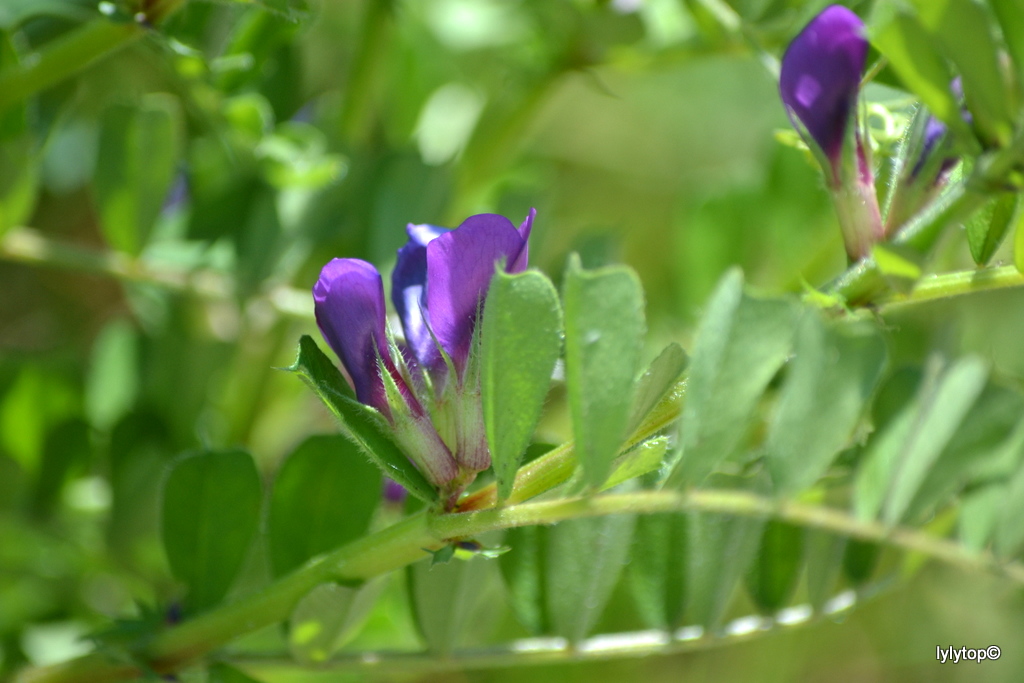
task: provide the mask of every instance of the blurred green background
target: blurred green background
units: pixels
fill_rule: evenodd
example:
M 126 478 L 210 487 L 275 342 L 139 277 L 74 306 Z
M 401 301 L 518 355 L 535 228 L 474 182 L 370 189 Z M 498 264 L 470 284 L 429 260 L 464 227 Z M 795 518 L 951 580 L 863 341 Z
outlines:
M 0 672 L 65 656 L 77 635 L 134 612 L 134 601 L 161 605 L 176 594 L 157 538 L 157 488 L 168 459 L 189 448 L 244 446 L 269 480 L 282 457 L 309 434 L 336 431 L 329 415 L 296 378 L 273 369 L 289 365 L 300 333 L 316 334 L 309 291 L 323 263 L 335 256 L 360 257 L 389 268 L 408 222 L 454 226 L 471 213 L 498 212 L 517 222 L 537 207 L 530 261 L 558 281 L 568 253 L 578 251 L 587 265 L 624 261 L 637 269 L 645 286 L 652 349 L 669 338 L 689 343 L 694 321 L 720 274 L 739 264 L 756 290 L 777 293 L 825 283 L 846 267 L 841 238 L 817 170 L 805 153 L 775 139 L 788 126 L 772 73 L 785 44 L 826 3 L 819 0 L 411 0 L 216 2 L 193 0 L 154 30 L 4 114 L 0 127 L 0 471 Z M 381 673 L 382 680 L 1017 681 L 1024 666 L 1024 613 L 1020 592 L 992 578 L 932 567 L 878 596 L 844 620 L 666 657 L 453 674 Z M 897 366 L 936 351 L 983 353 L 1006 382 L 1024 380 L 1022 295 L 1010 292 L 924 307 L 885 320 Z M 2 0 L 0 65 L 9 67 L 105 13 L 130 22 L 131 6 L 85 0 Z M 938 665 L 935 646 L 1002 646 L 1001 662 Z M 937 253 L 935 269 L 970 265 L 964 240 L 950 238 Z M 563 410 L 556 402 L 540 432 L 553 442 L 569 436 Z M 605 631 L 630 623 L 628 606 L 606 618 Z M 292 680 L 298 673 L 253 667 L 266 680 Z M 385 616 L 370 628 L 378 646 L 390 637 Z M 252 586 L 267 578 L 256 556 L 245 578 Z M 880 88 L 870 96 L 899 103 L 902 93 Z M 399 642 L 409 642 L 408 625 L 393 625 Z M 873 2 L 846 3 L 867 17 Z

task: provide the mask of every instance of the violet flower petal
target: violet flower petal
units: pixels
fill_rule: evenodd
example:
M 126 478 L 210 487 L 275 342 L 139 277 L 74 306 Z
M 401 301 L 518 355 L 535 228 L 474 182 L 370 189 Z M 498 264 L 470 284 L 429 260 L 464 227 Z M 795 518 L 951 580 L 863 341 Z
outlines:
M 341 361 L 351 380 L 358 400 L 390 416 L 384 385 L 378 370 L 378 352 L 387 365 L 392 365 L 385 330 L 385 305 L 382 279 L 376 268 L 366 261 L 349 258 L 335 258 L 325 265 L 313 290 L 316 320 L 324 338 Z
M 507 272 L 512 273 L 516 273 L 524 271 L 527 267 L 528 263 L 528 240 L 531 233 L 534 219 L 536 215 L 536 209 L 532 207 L 527 216 L 518 229 L 523 245 L 519 255 L 512 261 L 508 265 Z
M 845 7 L 834 5 L 826 8 L 811 21 L 791 43 L 782 58 L 780 78 L 780 96 L 795 126 L 800 130 L 799 122 L 833 165 L 840 159 L 849 120 L 854 111 L 869 44 L 864 36 L 864 25 L 857 15 Z
M 495 264 L 500 261 L 517 266 L 526 243 L 522 233 L 505 217 L 494 214 L 480 214 L 468 218 L 455 230 L 442 234 L 427 245 L 427 285 L 426 298 L 430 324 L 439 344 L 451 358 L 460 375 L 468 358 L 478 310 L 495 271 Z M 427 357 L 426 365 L 431 368 L 443 366 L 440 356 L 435 347 Z M 533 221 L 528 217 L 521 230 L 528 234 Z
M 409 224 L 406 229 L 410 239 L 398 252 L 396 264 L 392 274 L 392 302 L 401 321 L 407 344 L 416 359 L 422 364 L 434 348 L 424 313 L 426 303 L 424 293 L 427 277 L 427 244 L 440 235 L 450 231 L 446 229 L 426 224 L 419 225 Z

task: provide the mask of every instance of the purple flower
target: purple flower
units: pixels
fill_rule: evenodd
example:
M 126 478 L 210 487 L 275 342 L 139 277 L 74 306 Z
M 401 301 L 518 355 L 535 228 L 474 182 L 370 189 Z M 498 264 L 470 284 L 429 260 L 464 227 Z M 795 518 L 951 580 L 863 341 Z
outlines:
M 508 273 L 525 271 L 528 255 L 527 243 L 536 211 L 532 209 L 518 229 L 505 217 L 494 214 L 479 214 L 466 219 L 457 229 L 449 230 L 428 225 L 408 225 L 409 242 L 399 250 L 397 262 L 392 277 L 392 298 L 402 323 L 407 343 L 416 360 L 433 373 L 442 373 L 446 365 L 437 345 L 449 356 L 460 376 L 464 372 L 478 315 L 497 264 L 502 261 Z
M 375 266 L 358 259 L 343 258 L 330 261 L 323 269 L 313 290 L 316 320 L 325 339 L 340 359 L 359 401 L 376 409 L 386 417 L 392 426 L 398 442 L 424 475 L 436 486 L 443 487 L 457 477 L 458 466 L 392 356 L 385 323 L 386 310 L 382 279 Z
M 851 119 L 855 112 L 859 88 L 868 49 L 862 21 L 850 9 L 834 5 L 828 7 L 815 17 L 791 43 L 782 59 L 780 79 L 781 98 L 795 127 L 819 148 L 831 165 L 839 164 Z
M 385 300 L 381 276 L 373 265 L 359 259 L 334 259 L 325 266 L 313 290 L 317 322 L 326 341 L 338 356 L 359 401 L 376 409 L 388 419 L 398 443 L 416 465 L 451 504 L 476 474 L 491 465 L 485 434 L 477 367 L 471 352 L 477 320 L 496 266 L 515 273 L 526 269 L 528 254 L 527 243 L 535 213 L 532 209 L 518 230 L 507 218 L 492 214 L 473 215 L 453 231 L 429 225 L 408 225 L 409 242 L 400 250 L 392 278 L 392 299 L 405 331 L 406 347 L 398 354 L 386 328 Z M 449 361 L 456 375 L 449 378 Z
M 780 77 L 780 94 L 790 119 L 822 166 L 839 220 L 848 257 L 855 261 L 869 255 L 873 244 L 887 237 L 881 218 L 868 151 L 862 141 L 856 121 L 858 94 L 868 49 L 862 21 L 851 11 L 841 6 L 834 5 L 826 8 L 811 21 L 792 42 L 783 56 Z
M 382 279 L 374 265 L 360 259 L 336 258 L 325 265 L 313 290 L 316 321 L 325 340 L 340 359 L 360 402 L 373 407 L 385 415 L 390 415 L 384 383 L 379 370 L 378 359 L 392 376 L 401 380 L 390 354 L 385 328 L 386 314 Z M 423 413 L 417 403 L 418 412 Z

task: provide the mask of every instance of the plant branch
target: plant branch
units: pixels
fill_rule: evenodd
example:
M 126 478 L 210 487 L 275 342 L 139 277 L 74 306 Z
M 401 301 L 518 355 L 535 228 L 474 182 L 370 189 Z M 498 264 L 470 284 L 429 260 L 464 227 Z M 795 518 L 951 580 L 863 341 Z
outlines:
M 438 515 L 419 513 L 400 523 L 320 557 L 258 593 L 156 635 L 141 656 L 158 673 L 170 673 L 240 635 L 286 619 L 294 604 L 318 583 L 334 580 L 362 580 L 397 569 L 425 556 L 428 549 L 440 549 L 449 539 L 472 537 L 496 529 L 555 523 L 566 520 L 615 514 L 644 514 L 687 511 L 773 519 L 896 547 L 968 569 L 991 571 L 1024 585 L 1024 564 L 999 562 L 990 552 L 975 553 L 953 541 L 918 530 L 888 526 L 876 521 L 862 521 L 841 510 L 768 498 L 744 491 L 718 490 L 694 490 L 686 491 L 647 491 L 518 504 L 508 507 Z M 142 671 L 94 654 L 62 664 L 22 672 L 20 683 L 59 683 L 126 680 Z M 563 468 L 563 454 L 551 457 L 553 470 Z
M 891 292 L 878 302 L 883 313 L 902 309 L 906 306 L 979 292 L 1024 286 L 1024 275 L 1013 266 L 996 267 L 925 276 L 918 281 L 909 293 Z
M 229 274 L 209 269 L 184 270 L 157 265 L 144 258 L 136 258 L 124 253 L 100 250 L 50 239 L 33 229 L 20 226 L 11 230 L 0 239 L 0 260 L 42 267 L 50 267 L 104 276 L 126 282 L 154 285 L 178 292 L 193 294 L 205 299 L 228 301 L 234 301 L 234 285 Z M 266 293 L 267 300 L 279 313 L 293 317 L 313 319 L 312 303 L 308 292 L 280 285 Z

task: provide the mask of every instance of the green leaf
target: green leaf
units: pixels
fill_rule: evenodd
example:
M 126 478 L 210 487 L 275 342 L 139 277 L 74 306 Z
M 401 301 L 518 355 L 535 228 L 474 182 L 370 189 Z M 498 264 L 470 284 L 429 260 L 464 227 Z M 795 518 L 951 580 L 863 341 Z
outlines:
M 86 410 L 92 425 L 101 430 L 107 430 L 130 409 L 135 400 L 138 387 L 138 359 L 137 342 L 133 326 L 125 319 L 115 319 L 105 326 L 94 342 L 85 393 Z
M 669 444 L 669 440 L 666 436 L 647 440 L 620 456 L 614 462 L 612 472 L 600 489 L 605 490 L 654 471 L 660 468 L 664 461 Z
M 637 520 L 627 575 L 630 589 L 636 603 L 638 611 L 646 626 L 666 630 L 677 628 L 681 623 L 687 596 L 688 545 L 689 521 L 686 513 L 664 513 L 639 516 Z
M 1024 206 L 1019 210 L 1014 222 L 1013 262 L 1018 272 L 1024 273 Z
M 689 532 L 689 613 L 692 619 L 707 629 L 714 631 L 720 627 L 740 579 L 745 574 L 757 551 L 764 524 L 762 520 L 719 514 L 692 514 Z
M 299 601 L 289 619 L 288 643 L 291 654 L 301 664 L 311 665 L 324 663 L 341 647 L 354 637 L 362 627 L 386 584 L 385 577 L 378 577 L 357 588 L 332 583 L 320 584 Z
M 804 529 L 790 524 L 771 519 L 765 526 L 759 550 L 747 573 L 746 581 L 749 594 L 762 613 L 768 615 L 776 613 L 789 602 L 795 589 L 803 565 L 804 545 Z
M 953 77 L 931 38 L 915 17 L 899 11 L 887 22 L 881 24 L 872 32 L 871 41 L 888 60 L 892 67 L 909 89 L 914 92 L 934 115 L 952 129 L 961 140 L 973 140 L 973 134 L 963 119 L 960 105 L 950 87 Z
M 483 316 L 481 339 L 481 391 L 487 437 L 500 500 L 506 499 L 511 492 L 515 475 L 540 417 L 554 367 L 561 348 L 561 314 L 557 293 L 549 280 L 536 270 L 510 276 L 499 270 L 492 279 Z
M 650 412 L 675 384 L 685 369 L 688 361 L 685 351 L 677 343 L 671 343 L 657 356 L 637 382 L 634 401 L 627 425 L 626 434 L 633 434 Z
M 1011 558 L 1019 552 L 1024 544 L 1024 467 L 1018 467 L 1017 471 L 1008 484 L 995 527 L 995 551 L 1001 558 Z
M 217 663 L 209 666 L 208 683 L 262 683 L 258 679 L 254 679 L 240 670 L 230 665 L 223 663 Z
M 437 492 L 398 447 L 388 433 L 388 428 L 382 416 L 374 410 L 354 400 L 351 388 L 340 372 L 308 335 L 303 335 L 300 340 L 296 361 L 288 370 L 297 374 L 312 388 L 328 408 L 341 422 L 345 432 L 387 476 L 399 483 L 415 496 L 429 503 L 438 500 Z
M 260 517 L 261 483 L 253 460 L 247 452 L 239 450 L 209 451 L 192 454 L 177 461 L 164 482 L 162 508 L 162 534 L 165 550 L 173 575 L 188 587 L 186 604 L 190 610 L 199 611 L 214 605 L 223 598 L 240 568 L 258 526 Z
M 928 471 L 904 517 L 907 520 L 920 520 L 933 514 L 935 505 L 945 501 L 977 475 L 982 475 L 983 468 L 990 466 L 1003 456 L 1007 446 L 1016 453 L 1020 437 L 1015 430 L 1024 411 L 1024 402 L 1018 392 L 992 385 L 985 387 L 938 458 Z M 1011 460 L 1016 463 L 1015 454 L 1010 454 Z
M 958 428 L 984 387 L 988 372 L 987 366 L 980 358 L 966 357 L 955 362 L 947 369 L 933 395 L 928 398 L 923 413 L 916 423 L 910 437 L 905 443 L 895 470 L 883 512 L 883 520 L 893 525 L 901 520 L 930 469 Z
M 776 413 L 769 429 L 766 458 L 778 494 L 786 497 L 812 486 L 828 468 L 838 452 L 849 445 L 864 408 L 878 381 L 886 358 L 885 344 L 874 328 L 827 327 L 816 313 L 808 312 L 800 324 L 795 345 L 795 359 L 791 362 Z M 827 404 L 821 401 L 827 395 Z
M 410 565 L 407 569 L 411 602 L 416 623 L 429 649 L 435 653 L 448 654 L 465 643 L 468 638 L 485 630 L 483 620 L 496 612 L 490 606 L 489 588 L 493 588 L 495 563 L 485 558 L 474 557 L 467 560 L 459 559 L 437 564 L 424 560 Z
M 168 95 L 152 94 L 144 96 L 139 107 L 113 106 L 103 118 L 94 182 L 102 229 L 109 245 L 115 249 L 137 255 L 146 244 L 173 181 L 180 143 L 181 115 L 176 100 Z
M 941 372 L 936 367 L 932 368 L 913 401 L 904 407 L 868 445 L 867 452 L 857 474 L 855 485 L 854 505 L 858 518 L 873 519 L 881 509 L 884 521 L 894 525 L 904 517 L 932 467 L 955 434 L 984 387 L 987 371 L 985 364 L 980 359 L 969 357 L 957 361 Z
M 1000 25 L 1004 41 L 1016 67 L 1018 83 L 1024 83 L 1024 6 L 1017 0 L 989 0 Z
M 309 7 L 306 0 L 234 0 L 232 1 L 248 4 L 256 4 L 281 16 L 291 21 L 298 21 L 306 16 L 309 12 Z
M 13 29 L 33 18 L 41 16 L 48 16 L 57 17 L 74 22 L 83 22 L 96 18 L 97 14 L 92 8 L 74 0 L 5 0 L 0 5 L 0 29 Z
M 1011 225 L 1017 222 L 1018 215 L 1022 213 L 1019 207 L 1021 206 L 1020 195 L 1015 193 L 1004 193 L 992 199 L 985 208 L 973 216 L 966 224 L 967 237 L 972 257 L 977 265 L 987 265 L 1009 231 Z
M 31 508 L 34 515 L 43 518 L 48 516 L 54 511 L 64 486 L 73 472 L 86 470 L 92 462 L 92 447 L 88 424 L 80 419 L 72 418 L 57 425 L 47 433 L 42 454 L 42 458 L 32 495 Z
M 591 487 L 598 487 L 608 478 L 613 462 L 626 436 L 645 325 L 643 292 L 638 278 L 632 270 L 622 267 L 609 267 L 587 272 L 582 269 L 577 255 L 570 257 L 564 285 L 566 348 L 566 383 L 573 423 L 576 451 L 587 482 Z
M 575 519 L 564 521 L 548 529 L 545 574 L 547 608 L 553 632 L 575 643 L 582 641 L 596 624 L 625 565 L 632 539 L 635 517 L 631 515 L 612 515 L 603 517 Z
M 961 502 L 958 523 L 958 530 L 961 543 L 971 551 L 979 552 L 986 547 L 996 528 L 1001 512 L 1010 492 L 1008 484 L 999 483 L 990 485 L 972 492 L 964 496 Z
M 889 278 L 899 281 L 898 285 L 910 286 L 922 276 L 921 266 L 910 257 L 908 253 L 901 253 L 900 245 L 882 244 L 874 244 L 871 253 L 873 261 L 880 272 Z
M 806 581 L 808 600 L 816 612 L 820 612 L 829 600 L 833 598 L 842 568 L 845 553 L 846 539 L 836 534 L 815 530 L 807 530 L 805 542 L 806 570 Z
M 669 485 L 699 485 L 716 466 L 737 451 L 759 398 L 790 352 L 797 309 L 787 300 L 756 300 L 744 294 L 742 273 L 734 269 L 722 278 L 712 297 L 698 329 L 690 366 L 686 401 L 683 409 L 680 437 L 683 456 L 668 480 Z
M 965 97 L 968 107 L 975 116 L 975 122 L 991 140 L 1006 143 L 1010 138 L 1012 117 L 1008 105 L 1009 99 L 999 65 L 998 44 L 994 37 L 989 14 L 982 4 L 973 0 L 913 0 L 922 24 L 937 40 L 946 56 L 956 65 L 962 79 Z
M 309 437 L 292 452 L 284 462 L 274 482 L 268 518 L 269 552 L 274 575 L 279 576 L 296 568 L 311 558 L 356 539 L 365 533 L 381 497 L 382 478 L 378 468 L 367 459 L 351 441 L 341 435 Z
M 144 575 L 166 576 L 166 562 L 160 542 L 160 499 L 161 479 L 175 451 L 167 425 L 158 414 L 140 411 L 128 414 L 113 427 L 109 440 L 111 503 L 108 536 L 111 550 L 120 562 Z
M 879 562 L 881 553 L 881 546 L 876 543 L 867 542 L 851 538 L 847 543 L 843 559 L 843 572 L 847 579 L 855 586 L 863 585 L 871 578 Z
M 40 177 L 40 161 L 32 131 L 27 124 L 27 107 L 23 104 L 17 104 L 4 112 L 0 111 L 0 237 L 11 228 L 22 224 L 29 219 L 35 207 Z M 0 29 L 0 69 L 17 68 L 20 63 L 19 56 L 11 37 Z M 2 12 L 0 8 L 0 25 L 3 25 Z
M 504 541 L 511 549 L 506 553 L 497 558 L 513 610 L 521 624 L 532 634 L 537 635 L 548 632 L 549 626 L 544 582 L 548 527 L 530 526 L 509 529 L 506 533 Z

